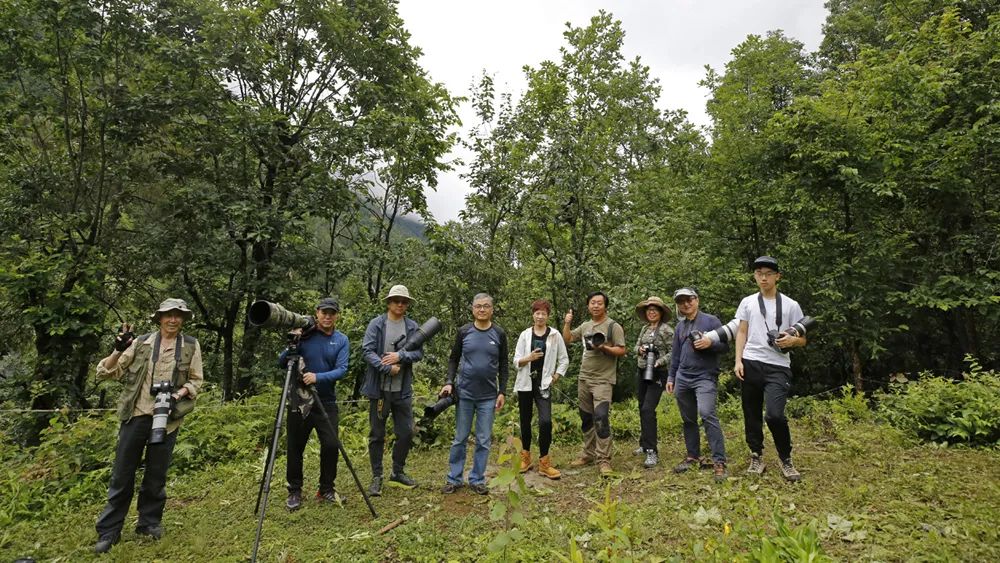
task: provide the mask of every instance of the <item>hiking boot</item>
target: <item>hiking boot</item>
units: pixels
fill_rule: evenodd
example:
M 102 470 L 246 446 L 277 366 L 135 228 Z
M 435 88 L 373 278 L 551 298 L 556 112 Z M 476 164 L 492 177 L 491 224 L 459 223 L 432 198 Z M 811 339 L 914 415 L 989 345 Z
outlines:
M 641 446 L 639 446 L 639 447 L 632 451 L 632 455 L 637 456 L 641 456 L 645 454 L 645 449 Z
M 328 503 L 340 506 L 344 506 L 344 498 L 335 491 L 332 489 L 325 492 L 317 491 L 316 496 L 317 501 L 323 504 Z
M 411 489 L 415 488 L 417 484 L 415 480 L 403 472 L 391 474 L 389 478 L 389 482 L 396 484 L 405 488 Z
M 762 475 L 765 471 L 765 467 L 761 454 L 754 453 L 751 454 L 751 458 L 749 466 L 747 470 L 747 474 L 752 475 L 758 476 Z
M 383 479 L 382 476 L 373 476 L 370 486 L 368 490 L 368 495 L 372 497 L 380 497 L 382 489 L 382 483 Z
M 478 495 L 489 495 L 489 489 L 486 484 L 470 484 L 470 491 Z
M 135 529 L 135 533 L 140 536 L 145 536 L 158 541 L 162 536 L 164 532 L 164 528 L 159 525 L 153 525 L 151 526 L 137 526 Z
M 658 455 L 657 451 L 653 450 L 646 451 L 646 457 L 643 464 L 645 468 L 652 468 L 658 465 Z
M 594 463 L 594 458 L 586 455 L 582 455 L 571 462 L 570 465 L 571 467 L 576 468 L 583 467 Z
M 613 470 L 610 463 L 606 462 L 601 462 L 599 465 L 599 471 L 602 477 L 608 477 L 613 474 Z
M 683 473 L 689 470 L 700 462 L 698 458 L 687 457 L 678 464 L 673 468 L 673 472 L 678 474 Z
M 699 469 L 714 469 L 715 462 L 709 457 L 702 457 L 699 462 Z
M 300 508 L 302 500 L 301 495 L 301 491 L 291 491 L 288 495 L 286 502 L 286 508 L 290 511 L 294 511 Z
M 446 483 L 442 488 L 441 491 L 444 494 L 452 494 L 458 491 L 462 486 L 461 484 Z
M 99 554 L 108 552 L 114 544 L 117 544 L 120 539 L 120 535 L 116 533 L 101 537 L 96 543 L 94 547 L 94 552 Z
M 547 455 L 539 458 L 538 469 L 539 474 L 550 479 L 557 480 L 561 478 L 561 473 L 551 465 L 551 459 L 550 455 Z
M 716 482 L 721 482 L 725 481 L 728 477 L 728 473 L 724 462 L 715 462 L 713 465 L 713 477 Z
M 531 469 L 532 464 L 530 451 L 522 450 L 520 453 L 520 467 L 519 469 L 520 473 L 524 473 Z
M 790 458 L 781 462 L 781 471 L 783 476 L 787 481 L 796 482 L 801 479 L 801 475 L 798 470 L 794 467 Z

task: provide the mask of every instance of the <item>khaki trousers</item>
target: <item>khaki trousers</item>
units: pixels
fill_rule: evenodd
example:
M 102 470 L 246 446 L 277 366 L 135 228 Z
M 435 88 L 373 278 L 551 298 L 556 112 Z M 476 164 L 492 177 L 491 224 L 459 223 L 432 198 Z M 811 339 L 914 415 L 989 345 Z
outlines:
M 599 463 L 610 463 L 612 451 L 611 431 L 609 420 L 609 412 L 612 396 L 613 385 L 608 381 L 597 381 L 578 379 L 578 406 L 581 418 L 581 427 L 583 434 L 583 456 L 595 460 Z

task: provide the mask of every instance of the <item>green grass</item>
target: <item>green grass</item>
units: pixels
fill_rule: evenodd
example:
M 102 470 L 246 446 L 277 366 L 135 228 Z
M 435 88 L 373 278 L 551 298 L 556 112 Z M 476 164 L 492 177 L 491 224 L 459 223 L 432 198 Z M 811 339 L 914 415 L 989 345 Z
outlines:
M 640 458 L 629 456 L 635 441 L 622 439 L 615 442 L 615 478 L 603 482 L 594 467 L 568 471 L 568 461 L 578 452 L 574 444 L 557 443 L 552 452 L 565 477 L 558 482 L 546 481 L 531 473 L 526 480 L 533 493 L 525 502 L 527 520 L 526 539 L 505 554 L 511 560 L 550 560 L 568 552 L 573 538 L 590 561 L 604 544 L 600 529 L 589 517 L 604 499 L 605 483 L 610 482 L 612 499 L 619 500 L 618 526 L 628 529 L 632 548 L 621 555 L 641 560 L 729 560 L 746 558 L 761 545 L 761 536 L 774 536 L 779 517 L 791 528 L 814 527 L 824 554 L 836 559 L 856 561 L 1000 561 L 1000 536 L 995 523 L 1000 519 L 1000 455 L 997 451 L 917 445 L 842 404 L 834 408 L 807 408 L 801 418 L 792 421 L 794 455 L 804 481 L 793 485 L 782 480 L 769 442 L 765 457 L 769 469 L 760 480 L 745 476 L 746 449 L 739 420 L 724 421 L 732 477 L 724 484 L 713 484 L 709 470 L 676 475 L 669 468 L 683 456 L 682 440 L 674 424 L 661 423 L 661 466 L 653 470 L 643 470 Z M 284 459 L 279 457 L 259 554 L 260 561 L 315 561 L 480 560 L 489 557 L 486 547 L 500 528 L 488 518 L 491 500 L 463 491 L 447 497 L 438 491 L 446 470 L 447 447 L 438 445 L 412 451 L 408 470 L 421 484 L 415 491 L 386 486 L 382 497 L 374 500 L 379 518 L 370 516 L 342 461 L 336 487 L 349 498 L 346 508 L 319 505 L 311 499 L 294 514 L 284 510 Z M 253 511 L 264 453 L 254 460 L 218 464 L 185 474 L 171 470 L 164 524 L 168 532 L 160 542 L 141 540 L 134 536 L 135 510 L 130 511 L 122 542 L 113 548 L 105 561 L 244 561 L 251 553 L 256 522 Z M 96 501 L 65 505 L 50 502 L 44 520 L 18 520 L 0 532 L 0 561 L 29 556 L 39 560 L 78 561 L 97 560 L 90 550 L 96 538 L 93 525 L 102 503 Z M 344 437 L 354 449 L 350 456 L 367 487 L 369 472 L 362 436 Z M 313 439 L 306 455 L 306 483 L 314 485 L 318 472 L 318 449 Z M 378 530 L 400 517 L 406 520 L 384 535 Z M 576 432 L 563 423 L 556 433 Z M 660 415 L 663 420 L 674 420 L 675 412 Z

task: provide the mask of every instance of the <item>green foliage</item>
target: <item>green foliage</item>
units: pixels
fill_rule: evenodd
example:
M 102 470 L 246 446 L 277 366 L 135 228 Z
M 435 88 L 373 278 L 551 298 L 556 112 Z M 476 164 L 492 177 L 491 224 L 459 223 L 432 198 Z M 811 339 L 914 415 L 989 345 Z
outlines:
M 984 371 L 974 362 L 961 381 L 925 373 L 918 380 L 892 384 L 891 391 L 880 394 L 878 411 L 881 416 L 895 426 L 920 439 L 937 443 L 962 444 L 979 447 L 990 447 L 1000 443 L 1000 374 L 994 371 Z
M 500 555 L 507 560 L 512 549 L 523 541 L 528 524 L 523 506 L 528 490 L 523 477 L 519 470 L 520 462 L 519 452 L 522 448 L 520 440 L 510 435 L 500 446 L 497 453 L 497 464 L 500 468 L 497 474 L 489 483 L 498 498 L 491 503 L 490 520 L 501 524 L 501 529 L 488 544 L 487 549 L 492 553 Z
M 831 561 L 824 553 L 819 543 L 819 538 L 816 522 L 796 527 L 790 527 L 780 515 L 775 515 L 776 533 L 772 535 L 761 537 L 759 546 L 754 548 L 752 552 L 753 560 L 768 563 L 786 562 L 790 563 L 809 562 L 817 563 Z

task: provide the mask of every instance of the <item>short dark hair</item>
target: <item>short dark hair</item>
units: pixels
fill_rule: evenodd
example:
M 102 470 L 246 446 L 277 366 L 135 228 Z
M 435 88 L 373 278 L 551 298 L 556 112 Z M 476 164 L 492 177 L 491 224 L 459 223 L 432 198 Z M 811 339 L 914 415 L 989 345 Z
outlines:
M 595 291 L 588 294 L 586 301 L 589 305 L 589 301 L 593 299 L 595 296 L 599 296 L 603 297 L 605 308 L 609 307 L 609 298 L 604 292 L 600 291 Z
M 551 304 L 547 300 L 543 299 L 537 299 L 531 303 L 531 310 L 532 314 L 539 310 L 545 310 L 549 314 L 551 314 Z

